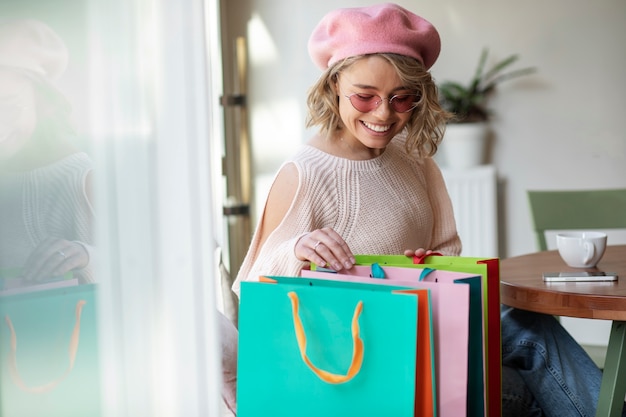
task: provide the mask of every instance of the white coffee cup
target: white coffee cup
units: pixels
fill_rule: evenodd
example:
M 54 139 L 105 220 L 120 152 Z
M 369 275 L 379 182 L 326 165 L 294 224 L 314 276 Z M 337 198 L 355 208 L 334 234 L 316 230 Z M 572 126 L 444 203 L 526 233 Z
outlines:
M 589 231 L 571 232 L 558 233 L 556 237 L 558 252 L 567 265 L 571 267 L 584 268 L 591 268 L 596 266 L 604 254 L 606 247 L 607 237 L 606 233 Z

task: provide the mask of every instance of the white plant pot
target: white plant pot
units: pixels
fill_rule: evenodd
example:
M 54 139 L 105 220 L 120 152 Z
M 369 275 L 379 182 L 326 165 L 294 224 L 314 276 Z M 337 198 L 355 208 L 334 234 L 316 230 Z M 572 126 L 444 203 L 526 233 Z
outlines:
M 442 162 L 444 166 L 454 169 L 466 169 L 484 164 L 486 155 L 486 150 L 488 138 L 488 125 L 486 122 L 472 123 L 447 124 L 444 138 L 440 146 L 440 150 L 444 159 Z

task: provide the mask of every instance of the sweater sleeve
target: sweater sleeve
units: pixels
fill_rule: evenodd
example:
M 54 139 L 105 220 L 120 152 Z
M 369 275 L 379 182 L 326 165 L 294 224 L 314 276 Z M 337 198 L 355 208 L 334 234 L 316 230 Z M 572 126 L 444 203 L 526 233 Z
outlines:
M 295 245 L 301 235 L 288 240 L 280 241 L 277 239 L 268 239 L 260 249 L 258 257 L 252 261 L 248 253 L 243 263 L 232 288 L 236 295 L 240 295 L 242 281 L 258 281 L 259 277 L 267 275 L 286 276 L 299 276 L 301 269 L 307 264 L 297 259 L 294 253 Z M 277 234 L 281 234 L 279 229 L 276 230 Z
M 312 230 L 312 214 L 307 210 L 297 210 L 296 208 L 301 207 L 307 193 L 302 188 L 302 171 L 296 163 L 299 173 L 299 185 L 293 200 L 285 216 L 279 225 L 268 237 L 262 246 L 260 246 L 260 232 L 263 228 L 263 213 L 254 233 L 250 247 L 237 275 L 232 287 L 233 292 L 239 296 L 242 281 L 258 281 L 260 276 L 266 275 L 287 276 L 299 276 L 301 269 L 308 264 L 295 256 L 295 245 L 300 237 Z

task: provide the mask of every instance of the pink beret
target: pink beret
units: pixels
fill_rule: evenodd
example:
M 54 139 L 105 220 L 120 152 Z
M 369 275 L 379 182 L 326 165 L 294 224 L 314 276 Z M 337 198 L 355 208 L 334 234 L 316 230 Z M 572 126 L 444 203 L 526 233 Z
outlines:
M 0 28 L 0 66 L 5 66 L 35 72 L 49 81 L 55 81 L 63 74 L 68 63 L 68 51 L 62 39 L 49 27 L 43 23 L 35 20 L 18 20 L 3 24 Z
M 337 9 L 329 13 L 324 17 L 313 31 L 308 44 L 309 53 L 314 63 L 323 70 L 328 68 L 335 63 L 345 58 L 358 55 L 381 53 L 393 53 L 412 57 L 418 60 L 428 69 L 433 65 L 439 55 L 441 42 L 438 32 L 431 23 L 419 16 L 395 4 L 386 3 L 367 7 Z

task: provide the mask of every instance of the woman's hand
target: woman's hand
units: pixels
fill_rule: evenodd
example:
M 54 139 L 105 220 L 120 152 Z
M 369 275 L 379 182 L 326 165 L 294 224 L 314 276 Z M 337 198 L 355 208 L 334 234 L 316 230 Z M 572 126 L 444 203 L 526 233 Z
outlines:
M 415 256 L 419 258 L 430 255 L 435 251 L 431 250 L 428 250 L 421 248 L 414 250 L 408 249 L 404 251 L 404 255 L 407 256 L 411 257 Z
M 306 234 L 299 239 L 295 246 L 295 255 L 299 260 L 306 261 L 322 266 L 328 266 L 336 271 L 352 268 L 356 262 L 354 256 L 347 244 L 340 235 L 330 228 L 318 229 Z
M 87 266 L 89 262 L 89 255 L 84 246 L 79 243 L 62 239 L 48 238 L 41 243 L 31 254 L 24 265 L 22 276 L 26 281 L 41 281 L 56 276 L 60 276 L 72 270 L 81 269 Z

